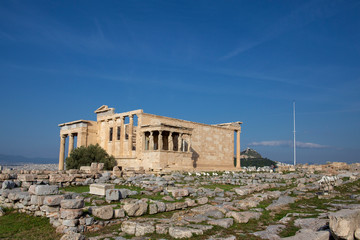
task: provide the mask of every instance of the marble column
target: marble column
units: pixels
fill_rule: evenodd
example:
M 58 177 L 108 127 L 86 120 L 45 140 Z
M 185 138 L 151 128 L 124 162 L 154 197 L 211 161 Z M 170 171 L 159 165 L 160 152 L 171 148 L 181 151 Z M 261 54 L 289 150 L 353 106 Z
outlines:
M 191 135 L 188 135 L 188 147 L 187 152 L 191 152 Z
M 68 153 L 68 157 L 69 157 L 71 152 L 73 151 L 74 147 L 74 134 L 72 133 L 70 134 L 69 135 L 69 142 Z
M 158 149 L 159 151 L 163 150 L 163 141 L 162 132 L 164 131 L 159 131 L 158 140 Z
M 117 131 L 116 117 L 115 119 L 114 117 L 113 122 L 113 130 L 112 134 L 113 132 L 112 141 L 112 154 L 115 158 L 116 147 Z
M 154 150 L 154 140 L 153 131 L 151 131 L 150 134 L 149 139 L 150 137 L 150 143 L 149 150 Z
M 60 144 L 59 161 L 59 170 L 64 170 L 64 165 L 65 151 L 65 147 L 66 137 L 68 136 L 64 135 L 61 135 L 60 138 Z
M 131 157 L 132 156 L 133 142 L 132 143 L 133 139 L 133 115 L 130 115 L 129 118 L 129 124 L 128 141 L 128 155 Z
M 170 130 L 168 138 L 168 149 L 169 151 L 173 151 L 174 150 L 173 147 L 174 149 L 173 142 L 172 133 Z
M 142 150 L 144 150 L 144 151 L 149 149 L 149 147 L 147 141 L 146 132 L 141 132 L 142 140 Z
M 240 146 L 240 130 L 236 130 L 236 166 L 237 168 L 241 168 L 240 159 L 240 151 L 241 153 Z
M 124 123 L 125 121 L 125 116 L 122 116 L 120 119 L 121 123 L 120 121 L 120 156 L 123 156 L 124 154 L 124 147 L 125 131 Z

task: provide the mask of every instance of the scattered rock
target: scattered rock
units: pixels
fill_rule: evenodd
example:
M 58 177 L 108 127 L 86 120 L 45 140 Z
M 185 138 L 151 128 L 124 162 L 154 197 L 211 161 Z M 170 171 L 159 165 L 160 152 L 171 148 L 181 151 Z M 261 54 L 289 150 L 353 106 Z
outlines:
M 207 221 L 208 224 L 219 226 L 224 228 L 228 228 L 233 225 L 233 219 L 231 218 L 225 218 L 221 219 L 211 220 Z
M 334 213 L 330 213 L 329 217 L 330 221 L 329 225 L 332 236 L 336 239 L 340 239 L 353 240 L 354 238 L 354 234 L 356 229 L 360 228 L 360 209 L 344 209 Z
M 114 214 L 114 211 L 112 206 L 109 205 L 107 206 L 92 207 L 91 210 L 91 211 L 93 215 L 102 219 L 108 220 L 112 218 Z

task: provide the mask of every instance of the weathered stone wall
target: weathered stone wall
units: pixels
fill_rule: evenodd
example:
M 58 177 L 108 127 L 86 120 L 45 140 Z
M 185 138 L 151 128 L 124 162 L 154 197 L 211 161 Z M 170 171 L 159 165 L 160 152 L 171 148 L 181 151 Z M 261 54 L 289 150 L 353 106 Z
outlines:
M 185 166 L 185 170 L 189 166 L 194 166 L 194 168 L 216 170 L 227 169 L 234 168 L 234 131 L 226 128 L 198 123 L 166 117 L 143 113 L 142 116 L 142 125 L 159 125 L 160 123 L 169 125 L 182 126 L 188 128 L 192 128 L 191 146 L 192 150 L 192 163 Z M 176 163 L 174 164 L 180 167 L 181 165 Z

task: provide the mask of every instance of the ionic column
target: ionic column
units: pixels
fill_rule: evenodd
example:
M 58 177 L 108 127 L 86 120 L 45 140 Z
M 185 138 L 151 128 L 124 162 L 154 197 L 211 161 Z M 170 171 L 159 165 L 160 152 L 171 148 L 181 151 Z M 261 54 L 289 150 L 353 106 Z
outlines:
M 132 140 L 133 134 L 133 115 L 130 115 L 129 118 L 129 129 L 128 138 L 129 136 L 128 141 L 128 154 L 131 158 L 132 153 L 132 149 L 133 145 L 132 142 L 133 138 Z
M 153 131 L 151 131 L 150 134 L 149 139 L 150 137 L 150 143 L 149 150 L 154 150 L 154 140 Z
M 158 149 L 160 152 L 163 148 L 163 144 L 162 131 L 159 131 L 158 142 L 158 147 L 159 145 Z
M 189 139 L 187 152 L 191 152 L 190 147 L 191 149 L 191 135 L 187 135 L 189 136 L 188 140 Z
M 61 135 L 60 138 L 61 141 L 60 142 L 59 160 L 59 170 L 64 170 L 64 163 L 65 153 L 65 149 L 66 135 Z
M 182 135 L 183 134 L 179 133 L 178 142 L 178 151 L 182 151 Z
M 120 119 L 120 155 L 123 156 L 124 154 L 124 147 L 125 131 L 124 124 L 125 120 L 125 116 L 122 116 Z
M 70 133 L 69 136 L 69 141 L 68 154 L 67 156 L 69 157 L 71 152 L 73 151 L 74 147 L 74 137 L 73 133 Z
M 236 133 L 237 137 L 236 140 L 237 138 L 236 142 L 237 140 L 236 149 L 236 160 L 237 164 L 236 164 L 237 166 L 236 167 L 240 169 L 241 168 L 240 159 L 240 130 L 237 130 Z
M 172 132 L 169 132 L 168 141 L 168 149 L 169 151 L 173 151 L 173 143 Z
M 115 156 L 116 147 L 115 144 L 117 135 L 117 131 L 116 118 L 114 118 L 113 121 L 113 129 L 112 144 L 112 155 Z

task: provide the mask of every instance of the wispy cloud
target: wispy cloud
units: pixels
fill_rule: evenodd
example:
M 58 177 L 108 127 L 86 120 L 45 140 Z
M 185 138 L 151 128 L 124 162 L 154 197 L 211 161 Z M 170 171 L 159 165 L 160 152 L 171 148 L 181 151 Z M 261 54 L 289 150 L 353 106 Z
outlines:
M 352 7 L 359 4 L 360 2 L 351 3 L 338 0 L 333 1 L 323 0 L 314 0 L 316 1 L 311 1 L 305 4 L 301 7 L 293 11 L 289 14 L 280 19 L 265 30 L 263 35 L 253 39 L 248 39 L 238 45 L 237 47 L 226 54 L 219 58 L 219 60 L 226 60 L 234 57 L 242 53 L 260 45 L 271 40 L 275 39 L 282 34 L 289 31 L 303 27 L 317 20 L 331 17 L 344 10 Z
M 266 141 L 254 142 L 247 144 L 250 146 L 280 146 L 291 147 L 293 146 L 293 142 L 292 141 L 280 140 L 273 140 L 271 141 Z M 329 146 L 315 143 L 303 142 L 296 142 L 296 146 L 300 148 L 319 149 L 325 148 L 329 148 Z

